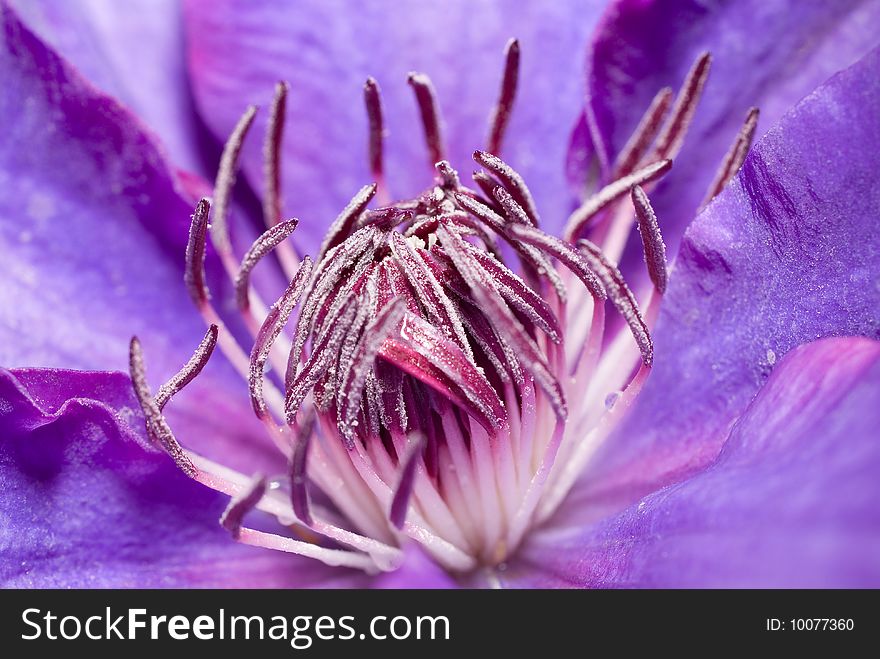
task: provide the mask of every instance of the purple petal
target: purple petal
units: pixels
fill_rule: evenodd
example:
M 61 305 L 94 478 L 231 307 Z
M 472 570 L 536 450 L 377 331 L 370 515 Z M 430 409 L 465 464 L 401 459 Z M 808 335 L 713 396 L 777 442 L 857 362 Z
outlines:
M 130 0 L 122 4 L 103 0 L 12 0 L 12 5 L 29 27 L 34 30 L 97 87 L 120 100 L 156 132 L 176 164 L 193 172 L 206 173 L 200 152 L 206 137 L 198 122 L 188 83 L 185 60 L 181 11 L 177 0 Z
M 228 499 L 184 477 L 166 455 L 146 451 L 142 417 L 127 377 L 117 373 L 0 370 L 0 535 L 0 584 L 5 587 L 254 587 L 363 586 L 366 582 L 362 574 L 326 568 L 314 561 L 236 544 L 217 523 Z
M 589 528 L 557 526 L 535 534 L 505 578 L 515 586 L 670 587 L 877 587 L 880 583 L 880 510 L 877 506 L 880 451 L 876 428 L 880 427 L 880 342 L 861 338 L 830 338 L 796 348 L 781 363 L 734 427 L 718 459 L 701 474 L 650 495 L 617 516 Z
M 38 365 L 71 368 L 103 369 L 125 368 L 130 337 L 137 333 L 146 348 L 149 372 L 156 386 L 186 362 L 205 330 L 186 293 L 182 269 L 191 207 L 178 193 L 178 184 L 157 148 L 132 115 L 90 85 L 23 26 L 6 4 L 0 6 L 4 39 L 0 45 L 0 74 L 6 90 L 0 97 L 0 112 L 5 124 L 4 148 L 0 149 L 0 276 L 0 364 L 7 366 Z M 219 357 L 169 408 L 169 417 L 184 443 L 241 468 L 277 468 L 268 441 L 248 412 L 244 384 Z M 249 444 L 247 453 L 236 449 Z
M 793 109 L 753 150 L 739 175 L 689 229 L 672 273 L 655 334 L 655 367 L 632 410 L 588 468 L 575 494 L 586 518 L 621 509 L 644 494 L 701 469 L 716 456 L 730 428 L 784 354 L 799 344 L 827 336 L 856 334 L 880 339 L 880 245 L 876 230 L 880 209 L 874 172 L 880 167 L 880 125 L 875 114 L 880 100 L 880 50 L 876 50 L 855 65 L 837 75 Z
M 439 3 L 414 2 L 382 3 L 304 1 L 300 2 L 190 0 L 185 9 L 191 72 L 196 98 L 203 117 L 216 136 L 224 140 L 249 102 L 267 106 L 277 79 L 290 80 L 291 88 L 282 170 L 287 213 L 304 219 L 295 241 L 307 251 L 315 249 L 330 222 L 359 188 L 372 181 L 368 161 L 368 122 L 361 93 L 368 76 L 374 76 L 382 89 L 385 124 L 389 132 L 385 145 L 387 178 L 393 197 L 413 197 L 433 182 L 418 110 L 406 77 L 409 71 L 425 72 L 435 85 L 443 118 L 446 150 L 454 167 L 469 168 L 469 154 L 486 143 L 489 118 L 500 89 L 506 41 L 513 35 L 521 39 L 522 69 L 503 154 L 527 179 L 543 215 L 561 222 L 569 199 L 562 169 L 569 129 L 582 105 L 580 56 L 598 13 L 599 0 L 559 3 L 470 2 L 462 0 Z M 250 140 L 245 151 L 245 169 L 254 187 L 263 190 L 260 138 Z M 261 136 L 267 117 L 261 116 L 255 133 Z
M 598 31 L 588 62 L 589 105 L 611 160 L 620 151 L 656 93 L 666 85 L 677 89 L 695 58 L 706 49 L 713 54 L 712 69 L 692 125 L 671 174 L 650 194 L 669 248 L 674 255 L 682 235 L 694 215 L 724 155 L 736 135 L 750 106 L 760 106 L 761 116 L 757 135 L 765 133 L 791 106 L 833 74 L 855 62 L 876 44 L 880 25 L 880 4 L 866 0 L 847 0 L 839 2 L 767 2 L 756 0 L 705 3 L 692 0 L 618 0 L 609 8 Z M 643 275 L 638 237 L 631 238 L 625 264 Z M 574 150 L 587 148 L 580 130 L 581 141 L 573 143 Z M 585 172 L 577 171 L 574 178 L 581 186 Z

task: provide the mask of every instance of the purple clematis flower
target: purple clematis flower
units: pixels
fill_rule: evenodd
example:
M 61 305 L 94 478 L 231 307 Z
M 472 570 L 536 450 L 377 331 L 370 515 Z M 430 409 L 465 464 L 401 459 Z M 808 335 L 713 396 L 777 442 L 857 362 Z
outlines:
M 872 177 L 880 158 L 880 50 L 874 50 L 880 11 L 876 3 L 696 3 L 680 1 L 532 4 L 513 10 L 499 2 L 356 6 L 349 2 L 149 2 L 143 12 L 120 12 L 111 2 L 1 2 L 0 70 L 7 88 L 0 105 L 7 129 L 0 155 L 0 242 L 4 253 L 0 302 L 0 429 L 0 582 L 7 586 L 576 586 L 877 586 L 880 582 L 880 515 L 876 508 L 880 410 L 880 200 Z

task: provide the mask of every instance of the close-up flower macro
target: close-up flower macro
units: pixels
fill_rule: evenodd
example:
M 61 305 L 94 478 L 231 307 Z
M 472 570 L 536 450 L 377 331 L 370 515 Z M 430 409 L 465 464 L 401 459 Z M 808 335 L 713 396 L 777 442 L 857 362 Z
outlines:
M 7 588 L 505 588 L 879 588 L 880 578 L 880 2 L 873 0 L 375 0 L 0 0 L 0 254 L 0 586 Z

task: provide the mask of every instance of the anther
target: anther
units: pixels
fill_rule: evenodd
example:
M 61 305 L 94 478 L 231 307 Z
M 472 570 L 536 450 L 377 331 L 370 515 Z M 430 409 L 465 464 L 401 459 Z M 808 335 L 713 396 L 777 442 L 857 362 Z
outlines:
M 318 263 L 322 261 L 327 252 L 345 241 L 352 232 L 359 217 L 376 193 L 378 186 L 374 183 L 361 188 L 337 217 L 329 229 L 319 252 Z
M 617 157 L 611 178 L 616 179 L 631 173 L 637 167 L 643 156 L 655 138 L 673 98 L 673 92 L 671 88 L 667 87 L 660 90 L 654 98 L 630 138 Z
M 275 92 L 270 110 L 267 131 L 265 137 L 263 154 L 264 162 L 265 189 L 263 201 L 263 214 L 266 227 L 270 228 L 281 222 L 280 153 L 285 121 L 287 98 L 290 85 L 286 82 L 277 82 Z
M 195 476 L 197 472 L 196 468 L 178 442 L 152 395 L 147 382 L 142 347 L 137 337 L 132 337 L 129 352 L 129 371 L 134 391 L 145 417 L 147 434 L 153 443 L 167 453 L 184 473 L 191 477 Z
M 380 89 L 376 80 L 369 76 L 364 86 L 364 100 L 369 126 L 369 134 L 368 145 L 370 170 L 376 182 L 381 184 L 384 180 L 383 148 L 384 134 L 384 121 Z
M 526 243 L 535 247 L 555 257 L 566 267 L 577 276 L 596 300 L 605 300 L 607 293 L 599 277 L 592 269 L 589 262 L 568 243 L 556 237 L 529 226 L 520 224 L 521 225 L 512 225 L 509 229 L 512 235 Z
M 587 200 L 569 216 L 564 233 L 566 240 L 572 241 L 582 235 L 588 224 L 601 211 L 628 193 L 633 186 L 640 185 L 657 179 L 669 171 L 672 165 L 672 160 L 662 160 L 645 166 L 638 170 L 607 185 Z
M 250 307 L 249 296 L 250 273 L 260 260 L 284 240 L 291 235 L 298 225 L 298 219 L 293 219 L 277 224 L 266 231 L 254 242 L 245 255 L 242 260 L 234 281 L 236 299 L 238 308 L 245 313 Z
M 210 202 L 204 198 L 199 201 L 191 218 L 191 222 L 186 250 L 184 279 L 189 294 L 198 309 L 202 311 L 209 301 L 209 292 L 206 284 L 204 267 L 205 261 L 205 250 L 210 208 Z
M 587 240 L 579 240 L 577 244 L 583 254 L 591 263 L 592 269 L 599 274 L 608 293 L 609 299 L 627 323 L 639 348 L 644 365 L 650 367 L 653 362 L 653 345 L 648 328 L 644 320 L 634 297 L 618 269 L 610 262 L 596 245 Z
M 236 176 L 238 161 L 244 140 L 253 122 L 257 110 L 256 106 L 249 106 L 236 125 L 223 150 L 214 189 L 214 211 L 210 229 L 212 241 L 225 264 L 234 258 L 229 234 L 228 219 L 229 207 Z M 227 267 L 231 266 L 230 262 Z
M 490 121 L 490 131 L 486 149 L 489 153 L 500 155 L 503 140 L 509 120 L 518 84 L 520 61 L 520 47 L 517 39 L 510 39 L 505 48 L 505 58 L 504 71 L 498 101 L 493 111 Z
M 192 356 L 184 366 L 177 373 L 158 389 L 155 399 L 156 406 L 161 411 L 171 398 L 197 377 L 209 360 L 217 343 L 219 329 L 216 324 L 211 324 L 202 340 Z
M 709 187 L 705 198 L 700 207 L 700 211 L 725 187 L 741 167 L 747 155 L 754 137 L 759 117 L 759 108 L 753 107 L 748 111 L 745 121 L 720 166 L 712 183 Z
M 458 189 L 460 186 L 460 179 L 456 170 L 452 168 L 449 162 L 445 160 L 443 160 L 436 163 L 435 166 L 439 175 L 441 186 L 447 189 L 454 190 Z
M 408 76 L 408 82 L 414 91 L 419 108 L 431 165 L 445 159 L 441 128 L 439 107 L 433 85 L 426 74 L 412 72 Z
M 539 219 L 534 200 L 531 193 L 520 174 L 502 160 L 493 154 L 482 151 L 474 151 L 473 157 L 476 162 L 496 176 L 501 184 L 525 211 L 530 219 L 530 223 L 535 226 L 539 226 Z
M 270 309 L 257 335 L 250 357 L 248 384 L 253 408 L 258 417 L 262 419 L 267 418 L 268 412 L 263 393 L 264 368 L 271 352 L 272 346 L 289 319 L 308 283 L 312 272 L 312 261 L 307 255 L 303 260 L 296 274 L 282 296 Z
M 632 190 L 631 196 L 636 213 L 640 235 L 642 240 L 646 265 L 652 282 L 657 290 L 661 295 L 665 292 L 667 284 L 667 271 L 665 245 L 660 230 L 656 215 L 647 196 L 640 186 L 636 185 Z
M 711 54 L 705 51 L 697 59 L 688 73 L 676 99 L 673 109 L 662 129 L 649 159 L 654 160 L 674 158 L 682 146 L 685 136 L 694 116 L 708 75 L 711 62 Z

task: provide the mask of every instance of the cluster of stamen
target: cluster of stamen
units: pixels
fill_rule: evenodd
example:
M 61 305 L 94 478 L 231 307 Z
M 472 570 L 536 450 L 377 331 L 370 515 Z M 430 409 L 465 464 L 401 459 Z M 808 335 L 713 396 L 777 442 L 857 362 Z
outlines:
M 210 328 L 189 362 L 152 396 L 147 383 L 139 341 L 131 340 L 130 371 L 151 439 L 192 478 L 234 497 L 220 523 L 240 542 L 311 556 L 332 564 L 372 570 L 390 570 L 400 564 L 405 538 L 416 539 L 437 562 L 455 573 L 502 564 L 531 528 L 551 515 L 578 473 L 640 389 L 655 358 L 649 329 L 667 284 L 666 256 L 658 222 L 644 189 L 668 171 L 691 120 L 708 71 L 709 56 L 698 59 L 673 106 L 671 89 L 660 91 L 614 165 L 609 182 L 572 213 L 562 240 L 542 230 L 536 203 L 523 178 L 499 156 L 518 83 L 519 43 L 508 43 L 499 101 L 491 116 L 487 151 L 474 151 L 474 188 L 465 186 L 445 156 L 438 102 L 431 82 L 423 73 L 409 75 L 421 117 L 435 183 L 414 199 L 391 203 L 383 168 L 384 120 L 379 85 L 370 77 L 363 90 L 369 125 L 369 164 L 376 183 L 361 188 L 330 226 L 316 257 L 300 256 L 287 242 L 299 221 L 281 219 L 280 150 L 288 87 L 279 83 L 272 106 L 264 151 L 265 195 L 263 210 L 267 228 L 240 260 L 234 256 L 227 223 L 238 156 L 257 109 L 249 108 L 235 128 L 222 157 L 212 204 L 203 198 L 193 214 L 186 260 L 186 287 Z M 180 446 L 161 412 L 167 401 L 201 372 L 217 344 L 247 381 L 253 409 L 289 463 L 285 475 L 245 477 Z M 233 337 L 211 301 L 204 272 L 208 235 L 235 288 L 236 305 L 255 341 L 248 355 Z M 639 227 L 651 282 L 645 315 L 615 264 L 621 245 L 599 246 L 611 236 L 628 234 L 634 220 Z M 251 273 L 267 255 L 276 254 L 291 283 L 268 309 L 251 283 Z M 755 128 L 753 111 L 713 184 L 714 195 L 741 165 Z M 243 519 L 254 508 L 274 515 L 299 538 L 247 528 Z M 605 299 L 622 315 L 631 336 L 605 337 Z M 608 406 L 608 392 L 620 392 Z

